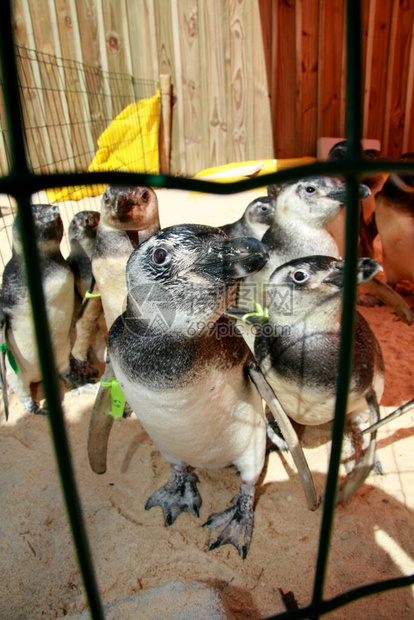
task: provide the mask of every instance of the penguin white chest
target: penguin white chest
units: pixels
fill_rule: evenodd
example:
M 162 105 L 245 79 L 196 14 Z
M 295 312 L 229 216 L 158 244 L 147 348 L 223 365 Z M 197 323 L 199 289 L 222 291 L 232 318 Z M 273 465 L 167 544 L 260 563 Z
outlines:
M 93 274 L 100 292 L 106 321 L 109 328 L 118 316 L 123 312 L 126 300 L 127 293 L 126 280 L 126 264 L 129 258 L 129 254 L 122 253 L 118 256 L 108 256 L 94 259 L 93 264 Z
M 131 406 L 144 427 L 166 459 L 170 461 L 181 461 L 193 466 L 221 467 L 236 463 L 251 449 L 259 453 L 258 460 L 262 459 L 265 442 L 265 424 L 261 399 L 253 386 L 249 383 L 245 384 L 240 367 L 227 372 L 213 369 L 202 377 L 185 387 L 155 391 L 136 381 L 132 382 L 125 377 L 117 364 L 113 362 L 114 371 L 123 390 L 127 401 Z
M 74 278 L 72 273 L 65 270 L 65 272 L 57 271 L 55 275 L 50 276 L 43 281 L 43 287 L 49 325 L 55 357 L 56 368 L 59 373 L 69 367 L 69 359 L 70 343 L 69 336 L 74 306 Z M 27 296 L 23 303 L 16 307 L 13 314 L 12 329 L 8 335 L 9 344 L 14 353 L 18 365 L 22 372 L 27 374 L 29 382 L 36 382 L 42 380 L 37 348 L 31 304 Z

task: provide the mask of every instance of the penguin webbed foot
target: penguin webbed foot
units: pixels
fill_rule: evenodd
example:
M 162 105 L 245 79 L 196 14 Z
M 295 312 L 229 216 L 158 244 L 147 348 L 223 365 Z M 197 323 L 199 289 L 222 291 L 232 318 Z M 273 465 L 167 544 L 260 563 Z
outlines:
M 145 510 L 148 510 L 157 505 L 163 509 L 166 519 L 168 525 L 172 525 L 181 512 L 190 512 L 197 517 L 199 517 L 199 511 L 202 501 L 196 485 L 197 481 L 196 476 L 188 471 L 186 467 L 184 468 L 172 465 L 172 480 L 156 491 L 150 496 L 145 505 Z
M 121 416 L 124 418 L 128 418 L 132 415 L 133 411 L 130 405 L 126 402 L 125 402 L 123 415 Z
M 71 354 L 70 359 L 70 369 L 61 374 L 62 378 L 67 388 L 72 389 L 80 387 L 88 383 L 96 383 L 99 371 L 86 360 L 75 359 Z
M 254 519 L 253 513 L 254 495 L 254 486 L 242 482 L 240 493 L 231 500 L 232 506 L 220 512 L 212 514 L 202 526 L 210 528 L 209 551 L 226 544 L 232 544 L 238 551 L 241 557 L 245 560 L 250 546 L 252 536 Z M 215 542 L 211 543 L 211 536 L 213 531 L 223 527 Z
M 384 476 L 384 471 L 381 463 L 379 459 L 377 457 L 376 459 L 373 467 L 373 471 L 377 474 L 382 476 L 383 474 Z
M 48 411 L 46 408 L 42 408 L 39 403 L 35 401 L 30 397 L 24 400 L 23 404 L 26 412 L 31 414 L 44 416 L 48 416 Z

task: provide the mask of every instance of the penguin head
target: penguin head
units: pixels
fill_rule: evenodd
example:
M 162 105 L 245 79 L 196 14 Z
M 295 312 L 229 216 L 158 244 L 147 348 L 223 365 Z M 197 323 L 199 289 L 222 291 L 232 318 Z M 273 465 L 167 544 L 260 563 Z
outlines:
M 339 323 L 341 315 L 345 268 L 345 261 L 326 256 L 316 255 L 292 260 L 276 269 L 269 279 L 268 296 L 269 320 L 275 324 L 292 324 L 302 321 L 320 328 L 330 328 Z M 362 258 L 358 260 L 357 271 L 357 283 L 360 284 L 371 279 L 383 269 L 375 260 L 368 258 Z
M 347 147 L 347 142 L 348 141 L 344 140 L 335 144 L 330 150 L 328 154 L 327 159 L 330 161 L 340 161 L 344 159 L 346 155 Z
M 138 186 L 134 187 L 108 186 L 103 195 L 101 207 L 101 221 L 108 226 L 120 230 L 143 230 L 151 227 L 159 222 L 158 201 L 156 194 L 151 188 Z
M 56 205 L 44 204 L 36 204 L 31 206 L 33 217 L 36 238 L 40 250 L 44 253 L 60 251 L 59 248 L 63 235 L 64 228 L 59 209 Z M 21 242 L 20 235 L 17 224 L 18 215 L 15 219 L 12 230 L 13 242 L 13 247 L 16 252 L 21 253 Z
M 96 211 L 81 211 L 74 215 L 70 223 L 68 235 L 70 243 L 74 240 L 81 240 L 86 237 L 89 238 L 95 238 L 97 229 L 100 219 L 100 213 Z
M 327 157 L 328 161 L 341 161 L 346 158 L 347 150 L 347 140 L 336 143 L 330 150 Z M 381 173 L 377 173 L 375 174 L 364 177 L 363 182 L 370 190 L 372 192 L 378 192 L 384 183 L 386 177 Z M 381 152 L 375 149 L 364 149 L 361 154 L 362 158 L 369 160 L 377 160 L 381 158 Z
M 133 251 L 127 263 L 126 274 L 128 296 L 126 314 L 150 322 L 155 312 L 161 311 L 171 329 L 186 332 L 191 324 L 193 330 L 200 331 L 210 322 L 217 320 L 230 305 L 234 304 L 238 281 L 262 268 L 268 257 L 264 248 L 258 240 L 251 238 L 240 238 L 230 239 L 219 229 L 202 225 L 179 225 L 163 229 L 145 241 Z M 154 303 L 144 303 L 150 299 Z
M 340 179 L 322 176 L 298 180 L 281 185 L 276 198 L 276 221 L 299 220 L 311 226 L 319 227 L 327 225 L 340 211 L 346 202 L 346 183 Z M 360 199 L 369 195 L 370 191 L 366 186 L 360 185 Z
M 245 210 L 244 217 L 250 228 L 257 232 L 259 238 L 261 238 L 271 225 L 274 219 L 275 208 L 274 199 L 270 196 L 263 196 L 252 201 Z
M 403 174 L 399 175 L 395 175 L 399 182 L 397 183 L 401 189 L 408 193 L 414 192 L 414 174 Z M 403 154 L 400 159 L 406 161 L 414 163 L 414 153 L 409 152 Z

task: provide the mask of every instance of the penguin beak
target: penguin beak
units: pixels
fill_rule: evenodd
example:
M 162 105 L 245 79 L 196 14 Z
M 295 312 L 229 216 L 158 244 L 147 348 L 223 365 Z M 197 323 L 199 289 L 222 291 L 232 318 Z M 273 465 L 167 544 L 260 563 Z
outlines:
M 206 273 L 206 274 L 222 280 L 227 283 L 230 283 L 255 273 L 261 269 L 267 261 L 269 257 L 263 245 L 257 239 L 251 238 L 240 238 L 230 239 L 223 237 L 214 237 L 209 244 L 206 253 L 193 265 L 194 271 Z
M 361 200 L 365 198 L 371 194 L 371 190 L 370 189 L 367 185 L 363 184 L 360 184 L 359 187 L 359 197 Z
M 126 215 L 131 210 L 133 206 L 133 202 L 127 199 L 129 198 L 123 193 L 121 193 L 115 198 L 114 205 L 114 210 L 117 215 Z
M 382 271 L 381 265 L 373 259 L 369 258 L 362 258 L 358 260 L 357 271 L 357 284 L 363 283 L 373 278 Z M 342 288 L 344 284 L 345 266 L 345 261 L 333 261 L 331 264 L 331 269 L 328 274 L 323 280 L 323 283 L 330 284 L 339 288 Z
M 357 283 L 360 284 L 370 280 L 383 270 L 382 266 L 378 262 L 373 259 L 369 258 L 362 258 L 358 260 L 357 275 Z
M 346 204 L 346 184 L 342 184 L 335 188 L 329 193 L 329 197 L 341 203 Z M 359 184 L 359 199 L 361 200 L 365 198 L 372 193 L 367 185 L 363 184 Z

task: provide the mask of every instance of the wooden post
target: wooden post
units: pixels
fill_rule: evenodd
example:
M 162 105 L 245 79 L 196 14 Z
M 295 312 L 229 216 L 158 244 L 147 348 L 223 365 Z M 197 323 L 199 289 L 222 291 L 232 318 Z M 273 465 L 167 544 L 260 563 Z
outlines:
M 160 172 L 166 174 L 170 173 L 171 140 L 171 119 L 172 115 L 171 102 L 171 74 L 160 74 L 161 107 L 160 141 L 159 147 L 160 151 L 159 157 L 160 161 Z

